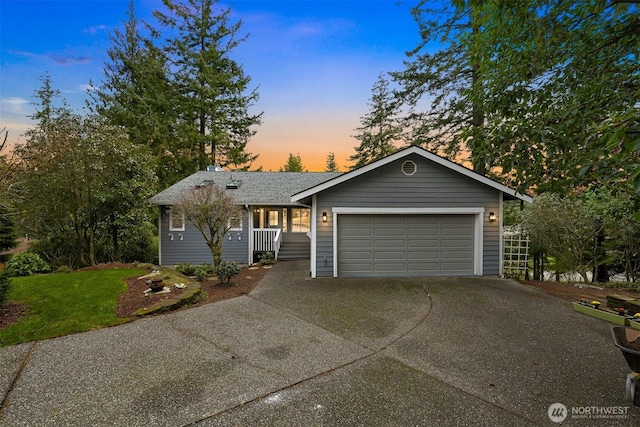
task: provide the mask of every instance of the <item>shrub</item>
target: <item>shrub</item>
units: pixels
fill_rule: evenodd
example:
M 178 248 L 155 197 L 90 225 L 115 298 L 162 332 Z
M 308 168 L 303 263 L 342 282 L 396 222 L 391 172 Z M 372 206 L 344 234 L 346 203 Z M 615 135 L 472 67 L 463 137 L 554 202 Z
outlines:
M 196 270 L 196 266 L 191 265 L 190 263 L 185 262 L 181 262 L 176 265 L 175 269 L 177 272 L 186 276 L 191 276 L 195 275 Z
M 259 256 L 259 262 L 263 265 L 270 265 L 275 264 L 276 261 L 273 252 L 266 252 Z
M 197 281 L 204 281 L 207 277 L 209 273 L 207 268 L 203 266 L 200 266 L 196 267 L 193 275 L 195 276 Z
M 2 271 L 0 271 L 0 308 L 6 302 L 8 293 L 10 288 L 10 280 L 5 270 Z
M 222 285 L 229 285 L 231 282 L 231 278 L 239 274 L 240 268 L 238 264 L 234 262 L 221 262 L 217 268 L 217 275 Z
M 45 273 L 51 271 L 51 268 L 48 263 L 43 260 L 38 254 L 30 252 L 24 252 L 13 255 L 6 265 L 6 268 L 9 273 L 14 276 L 28 276 L 37 273 Z

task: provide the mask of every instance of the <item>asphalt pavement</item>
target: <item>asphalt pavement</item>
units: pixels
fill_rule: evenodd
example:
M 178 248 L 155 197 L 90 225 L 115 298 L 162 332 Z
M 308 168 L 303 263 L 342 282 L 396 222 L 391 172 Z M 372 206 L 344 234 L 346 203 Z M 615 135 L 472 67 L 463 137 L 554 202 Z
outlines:
M 279 262 L 250 295 L 140 320 L 115 327 L 0 349 L 0 426 L 312 426 L 518 426 L 557 425 L 549 416 L 549 407 L 557 419 L 565 408 L 563 425 L 631 426 L 640 424 L 640 410 L 624 399 L 624 385 L 629 369 L 620 351 L 613 345 L 609 323 L 574 312 L 570 304 L 515 282 L 496 278 L 321 279 L 309 279 L 308 262 Z

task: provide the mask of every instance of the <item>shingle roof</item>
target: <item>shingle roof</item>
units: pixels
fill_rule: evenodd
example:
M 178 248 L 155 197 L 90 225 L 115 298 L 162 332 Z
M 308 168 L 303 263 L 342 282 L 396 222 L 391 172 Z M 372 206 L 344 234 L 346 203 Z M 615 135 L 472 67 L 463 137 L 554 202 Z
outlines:
M 231 189 L 227 190 L 234 198 L 238 204 L 259 205 L 295 205 L 300 203 L 291 202 L 291 196 L 295 194 L 341 175 L 341 173 L 323 172 L 241 172 L 219 171 L 213 172 L 199 171 L 150 198 L 151 203 L 157 205 L 171 205 L 176 203 L 183 192 L 205 181 L 212 181 L 217 185 L 224 187 L 231 181 L 241 181 L 238 189 Z

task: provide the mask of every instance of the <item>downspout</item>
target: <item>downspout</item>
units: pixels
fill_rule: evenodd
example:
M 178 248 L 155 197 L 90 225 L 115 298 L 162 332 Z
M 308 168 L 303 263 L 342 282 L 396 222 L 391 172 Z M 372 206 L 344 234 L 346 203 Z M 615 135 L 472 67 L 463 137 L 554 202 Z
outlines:
M 316 261 L 317 253 L 316 245 L 317 241 L 317 221 L 318 217 L 317 212 L 317 197 L 315 193 L 312 196 L 311 223 L 311 240 L 310 263 L 310 274 L 312 278 L 317 278 L 317 265 Z
M 253 224 L 253 206 L 245 205 L 247 213 L 248 235 L 247 239 L 248 243 L 248 265 L 253 264 L 253 249 L 254 245 Z
M 158 228 L 158 237 L 159 235 L 158 244 L 158 263 L 161 267 L 162 263 L 162 224 L 163 206 L 159 206 Z

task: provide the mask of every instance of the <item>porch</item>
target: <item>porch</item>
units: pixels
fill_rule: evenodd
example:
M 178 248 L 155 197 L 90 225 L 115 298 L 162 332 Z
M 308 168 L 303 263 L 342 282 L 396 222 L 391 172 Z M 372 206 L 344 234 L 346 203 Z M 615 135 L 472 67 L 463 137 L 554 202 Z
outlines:
M 311 228 L 310 219 L 311 213 L 309 207 L 299 206 L 253 206 L 252 211 L 252 229 L 253 236 L 252 253 L 255 261 L 260 254 L 267 252 L 273 253 L 276 259 L 285 260 L 297 260 L 310 259 L 310 239 L 308 234 Z
M 255 261 L 259 254 L 267 252 L 272 252 L 276 260 L 310 260 L 310 239 L 306 233 L 284 233 L 279 229 L 253 229 L 253 256 Z

